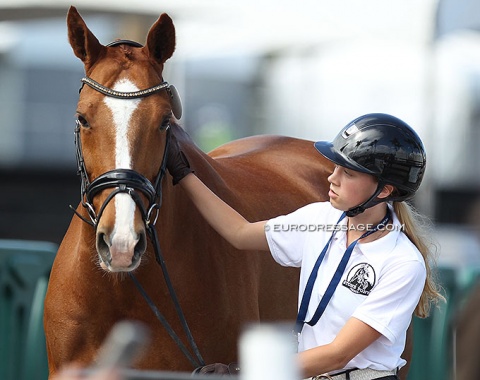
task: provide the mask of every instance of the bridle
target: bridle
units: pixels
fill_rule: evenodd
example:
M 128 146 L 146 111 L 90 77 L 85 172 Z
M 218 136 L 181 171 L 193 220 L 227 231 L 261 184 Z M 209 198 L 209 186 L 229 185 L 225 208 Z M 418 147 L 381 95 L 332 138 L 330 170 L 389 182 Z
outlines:
M 119 193 L 128 193 L 135 202 L 141 212 L 143 220 L 147 229 L 154 226 L 157 220 L 162 198 L 162 180 L 165 175 L 168 149 L 170 138 L 170 126 L 167 127 L 166 136 L 166 143 L 161 165 L 153 185 L 143 174 L 130 169 L 116 169 L 106 172 L 90 182 L 84 160 L 83 155 L 80 136 L 80 122 L 76 119 L 75 138 L 76 156 L 78 173 L 81 178 L 81 204 L 87 210 L 90 220 L 86 219 L 74 209 L 75 214 L 96 229 L 100 218 L 109 202 Z M 81 78 L 82 85 L 79 92 L 83 89 L 84 84 L 107 96 L 122 99 L 135 99 L 149 96 L 163 90 L 167 91 L 174 104 L 178 97 L 175 87 L 164 80 L 161 84 L 142 90 L 131 92 L 121 92 L 109 88 L 88 77 Z M 93 204 L 94 195 L 107 188 L 114 188 L 102 205 L 96 214 Z M 125 44 L 136 47 L 143 47 L 139 43 L 128 40 L 118 40 L 106 45 L 111 47 Z M 149 203 L 145 206 L 138 192 L 146 196 Z M 181 107 L 180 111 L 174 109 L 174 114 L 178 119 L 181 115 Z
M 193 357 L 187 348 L 149 297 L 135 276 L 130 272 L 128 273 L 137 288 L 144 298 L 155 315 L 163 325 L 167 332 L 194 367 L 204 366 L 205 364 L 191 333 L 170 279 L 161 251 L 155 226 L 158 216 L 162 201 L 162 181 L 166 172 L 167 159 L 171 130 L 169 125 L 166 129 L 166 142 L 161 165 L 153 183 L 143 175 L 134 170 L 128 169 L 115 169 L 102 174 L 90 182 L 83 154 L 80 134 L 81 124 L 77 119 L 74 136 L 78 174 L 81 178 L 81 205 L 88 211 L 89 219 L 85 218 L 71 206 L 70 207 L 80 219 L 97 229 L 99 221 L 107 205 L 117 194 L 125 193 L 130 195 L 141 212 L 145 226 L 154 248 L 156 260 L 161 267 L 169 292 L 187 338 L 196 358 Z M 143 90 L 132 92 L 119 92 L 105 86 L 88 77 L 81 78 L 82 85 L 79 91 L 80 92 L 85 84 L 97 91 L 107 96 L 122 99 L 133 99 L 146 97 L 163 90 L 167 91 L 171 99 L 173 113 L 179 120 L 182 112 L 180 99 L 174 86 L 164 81 L 160 84 Z M 93 202 L 94 197 L 103 190 L 109 188 L 113 189 L 104 201 L 97 214 L 94 208 Z M 114 46 L 125 44 L 137 47 L 143 47 L 139 43 L 128 40 L 118 40 L 106 46 Z M 146 206 L 141 198 L 140 193 L 144 195 L 148 202 Z
M 77 119 L 74 134 L 74 139 L 76 151 L 77 168 L 77 172 L 81 179 L 81 204 L 87 210 L 90 220 L 89 220 L 72 208 L 76 215 L 96 229 L 103 212 L 110 201 L 119 193 L 126 193 L 130 195 L 138 207 L 142 215 L 143 220 L 147 229 L 153 228 L 156 223 L 162 199 L 162 180 L 165 175 L 166 170 L 167 156 L 170 138 L 170 128 L 167 126 L 165 148 L 160 168 L 153 184 L 143 175 L 134 170 L 128 169 L 115 169 L 102 174 L 90 182 L 83 155 L 80 134 L 80 123 Z M 94 208 L 93 203 L 93 199 L 98 193 L 107 188 L 115 188 L 105 200 L 97 213 Z M 148 204 L 146 207 L 139 194 L 140 191 L 148 200 Z

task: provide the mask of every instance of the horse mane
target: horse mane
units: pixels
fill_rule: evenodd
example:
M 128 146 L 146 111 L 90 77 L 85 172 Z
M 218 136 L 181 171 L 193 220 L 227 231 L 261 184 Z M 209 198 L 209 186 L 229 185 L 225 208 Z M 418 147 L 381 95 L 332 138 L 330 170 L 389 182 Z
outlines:
M 182 150 L 186 156 L 195 174 L 209 185 L 216 187 L 220 185 L 225 186 L 225 182 L 221 175 L 217 172 L 218 163 L 200 148 L 185 130 L 182 126 L 175 122 L 171 124 L 171 132 L 178 142 Z

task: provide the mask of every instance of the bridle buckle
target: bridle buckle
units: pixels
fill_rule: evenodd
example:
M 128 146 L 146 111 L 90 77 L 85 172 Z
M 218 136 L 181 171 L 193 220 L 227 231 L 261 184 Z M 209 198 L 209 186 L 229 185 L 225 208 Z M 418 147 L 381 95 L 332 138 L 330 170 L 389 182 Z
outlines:
M 312 380 L 323 380 L 321 379 L 326 380 L 324 379 L 330 380 L 334 380 L 332 376 L 331 377 L 328 373 L 324 373 L 326 374 L 323 374 L 312 377 Z

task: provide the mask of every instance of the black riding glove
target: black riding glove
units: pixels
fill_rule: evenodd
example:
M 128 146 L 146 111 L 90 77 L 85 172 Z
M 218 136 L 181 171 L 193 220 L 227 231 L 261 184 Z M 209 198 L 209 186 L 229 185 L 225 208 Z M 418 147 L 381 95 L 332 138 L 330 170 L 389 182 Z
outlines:
M 170 140 L 167 155 L 167 168 L 173 179 L 172 183 L 175 185 L 187 175 L 194 172 L 190 169 L 190 165 L 187 158 L 181 149 L 175 136 L 173 134 L 170 136 Z

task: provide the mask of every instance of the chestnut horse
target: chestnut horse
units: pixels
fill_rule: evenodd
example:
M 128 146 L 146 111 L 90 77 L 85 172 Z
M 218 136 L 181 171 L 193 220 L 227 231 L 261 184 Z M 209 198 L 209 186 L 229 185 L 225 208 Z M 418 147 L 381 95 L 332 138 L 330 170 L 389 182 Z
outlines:
M 259 136 L 242 139 L 223 145 L 207 155 L 198 148 L 176 121 L 181 117 L 181 104 L 174 88 L 162 79 L 164 62 L 173 55 L 175 47 L 175 31 L 171 18 L 163 13 L 149 30 L 145 46 L 129 41 L 121 40 L 106 46 L 99 43 L 75 8 L 71 6 L 67 19 L 69 41 L 76 56 L 83 62 L 86 74 L 80 94 L 77 110 L 76 144 L 82 197 L 55 259 L 46 296 L 44 320 L 50 375 L 69 362 L 87 365 L 95 360 L 97 351 L 112 326 L 120 320 L 136 320 L 145 323 L 151 330 L 151 343 L 135 367 L 142 369 L 192 371 L 196 365 L 215 362 L 228 363 L 237 360 L 237 341 L 242 328 L 247 322 L 295 320 L 297 302 L 298 270 L 277 265 L 268 253 L 237 251 L 208 226 L 180 188 L 172 186 L 171 176 L 165 173 L 165 152 L 173 135 L 185 153 L 196 175 L 223 199 L 251 221 L 266 219 L 295 209 L 308 203 L 327 199 L 329 174 L 333 166 L 316 152 L 311 141 L 277 136 Z

